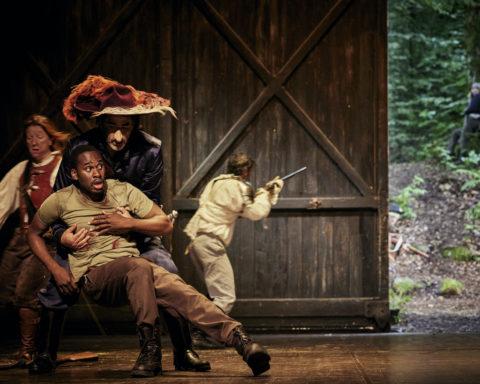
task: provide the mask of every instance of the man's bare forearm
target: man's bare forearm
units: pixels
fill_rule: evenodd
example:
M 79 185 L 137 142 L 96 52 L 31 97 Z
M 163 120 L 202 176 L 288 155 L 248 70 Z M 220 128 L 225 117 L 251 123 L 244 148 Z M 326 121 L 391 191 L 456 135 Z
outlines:
M 29 226 L 29 229 L 27 233 L 27 239 L 31 249 L 35 256 L 39 258 L 43 262 L 47 268 L 52 274 L 60 268 L 60 266 L 54 259 L 51 255 L 47 248 L 45 241 L 41 236 L 48 227 L 42 223 L 37 214 L 36 214 L 33 219 Z
M 53 273 L 59 265 L 53 258 L 50 254 L 46 246 L 44 239 L 34 230 L 30 228 L 27 235 L 28 242 L 33 253 L 37 257 L 43 262 L 49 271 Z
M 139 232 L 151 236 L 162 236 L 171 233 L 173 226 L 170 219 L 165 215 L 160 215 L 149 218 L 139 219 L 135 218 L 131 218 L 130 225 L 130 230 L 135 232 Z
M 53 276 L 57 284 L 57 286 L 61 294 L 68 295 L 73 294 L 77 292 L 77 286 L 71 273 L 60 266 L 53 258 L 48 250 L 44 240 L 41 236 L 48 227 L 39 219 L 38 212 L 34 217 L 29 227 L 27 235 L 27 239 L 31 249 L 35 256 L 37 257 L 42 261 Z
M 89 223 L 94 226 L 94 231 L 98 236 L 106 233 L 114 234 L 132 232 L 136 232 L 151 236 L 162 236 L 171 233 L 173 226 L 172 222 L 168 216 L 167 216 L 155 203 L 149 213 L 142 218 L 136 218 L 122 214 L 118 212 L 101 214 L 94 217 L 94 219 Z

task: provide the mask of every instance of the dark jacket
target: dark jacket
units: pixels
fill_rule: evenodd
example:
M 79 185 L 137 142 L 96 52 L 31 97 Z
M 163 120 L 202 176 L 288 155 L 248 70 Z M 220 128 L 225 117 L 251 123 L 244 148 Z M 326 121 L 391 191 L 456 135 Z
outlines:
M 468 114 L 474 113 L 475 114 L 480 114 L 480 92 L 479 94 L 473 95 L 472 96 L 470 99 L 469 105 L 465 111 L 464 113 L 467 115 Z
M 105 137 L 100 128 L 94 128 L 70 140 L 63 154 L 63 159 L 56 177 L 54 191 L 72 185 L 72 180 L 70 176 L 71 160 L 71 153 L 78 145 L 92 145 L 101 152 L 107 164 L 107 177 L 113 178 L 130 183 L 144 192 L 147 196 L 158 204 L 160 203 L 160 186 L 162 181 L 164 166 L 161 145 L 161 141 L 141 130 L 135 129 L 131 133 L 126 147 L 112 157 L 108 151 Z M 46 289 L 40 292 L 39 298 L 43 305 L 50 309 L 66 309 L 78 299 L 74 296 L 62 297 L 58 292 L 54 285 L 51 281 Z M 69 269 L 67 255 L 69 250 L 62 247 L 59 241 L 67 226 L 62 222 L 58 221 L 53 226 L 54 238 L 57 244 L 57 252 L 54 259 L 64 268 Z M 141 253 L 149 250 L 149 241 L 155 241 L 155 238 L 148 238 L 138 233 L 135 239 Z M 152 257 L 158 256 L 158 252 L 165 252 L 170 258 L 171 263 L 170 270 L 177 270 L 169 253 L 162 247 L 156 246 L 157 253 L 154 253 Z
M 139 129 L 134 129 L 131 134 L 125 148 L 111 157 L 108 151 L 105 136 L 100 128 L 94 128 L 70 140 L 63 154 L 63 159 L 58 172 L 54 186 L 54 192 L 72 184 L 72 180 L 70 176 L 71 160 L 71 154 L 74 149 L 80 145 L 91 145 L 98 149 L 102 154 L 107 164 L 107 177 L 113 178 L 130 183 L 139 189 L 143 192 L 158 205 L 160 205 L 160 187 L 162 180 L 164 168 L 162 149 L 160 140 Z M 66 228 L 64 225 L 58 223 L 53 226 L 54 230 L 54 237 L 58 240 Z

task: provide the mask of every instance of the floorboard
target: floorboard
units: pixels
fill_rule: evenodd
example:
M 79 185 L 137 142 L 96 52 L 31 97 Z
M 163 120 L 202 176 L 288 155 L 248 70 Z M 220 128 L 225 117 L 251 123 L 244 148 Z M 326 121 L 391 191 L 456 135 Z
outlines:
M 0 383 L 133 383 L 184 383 L 188 384 L 221 383 L 330 383 L 371 384 L 375 383 L 408 384 L 441 384 L 480 383 L 480 335 L 473 334 L 407 335 L 390 334 L 304 335 L 255 335 L 268 349 L 272 357 L 271 370 L 259 377 L 252 377 L 249 369 L 233 349 L 199 351 L 202 357 L 208 359 L 212 365 L 212 371 L 206 373 L 174 372 L 172 351 L 167 339 L 164 344 L 163 375 L 149 379 L 133 379 L 128 376 L 138 354 L 136 337 L 132 336 L 96 336 L 68 337 L 63 340 L 62 353 L 85 351 L 97 352 L 99 356 L 99 362 L 77 362 L 60 365 L 53 376 L 30 376 L 25 369 L 0 370 Z M 0 350 L 0 357 L 4 360 L 15 351 L 13 344 L 5 344 Z

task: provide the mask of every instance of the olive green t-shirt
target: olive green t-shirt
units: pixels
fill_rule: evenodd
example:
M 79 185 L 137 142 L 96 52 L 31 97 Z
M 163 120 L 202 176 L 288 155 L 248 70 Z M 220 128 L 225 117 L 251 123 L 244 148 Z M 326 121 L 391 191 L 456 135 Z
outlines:
M 145 217 L 151 210 L 154 203 L 141 191 L 128 183 L 110 179 L 106 181 L 107 188 L 104 200 L 100 202 L 94 202 L 80 192 L 78 188 L 72 185 L 55 192 L 46 199 L 37 212 L 40 219 L 45 225 L 49 226 L 58 219 L 63 220 L 69 227 L 77 223 L 77 231 L 82 228 L 93 229 L 90 223 L 97 214 L 114 212 L 117 207 L 124 207 L 140 218 Z M 76 281 L 86 272 L 89 267 L 100 266 L 120 257 L 127 256 L 139 256 L 139 252 L 134 241 L 129 241 L 124 235 L 99 235 L 91 238 L 87 250 L 76 251 L 69 255 L 69 263 L 73 275 Z

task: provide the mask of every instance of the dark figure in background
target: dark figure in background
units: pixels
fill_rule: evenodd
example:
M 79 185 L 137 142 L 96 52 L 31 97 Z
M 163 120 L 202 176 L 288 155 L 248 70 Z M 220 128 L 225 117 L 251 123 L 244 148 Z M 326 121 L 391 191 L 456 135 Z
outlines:
M 155 94 L 139 91 L 132 87 L 100 76 L 89 76 L 86 80 L 75 87 L 64 103 L 63 113 L 68 120 L 76 122 L 80 119 L 96 118 L 96 127 L 72 139 L 67 146 L 56 180 L 54 190 L 58 190 L 73 184 L 70 172 L 72 152 L 81 145 L 92 145 L 100 152 L 105 160 L 107 177 L 129 182 L 139 189 L 160 206 L 160 187 L 164 169 L 161 141 L 139 129 L 139 119 L 141 114 L 174 112 L 169 101 Z M 205 371 L 210 369 L 210 365 L 207 361 L 201 360 L 192 347 L 189 326 L 183 319 L 173 317 L 166 311 L 162 311 L 174 348 L 175 366 L 176 370 L 188 370 Z M 55 237 L 63 249 L 64 255 L 59 252 L 56 261 L 67 269 L 66 250 L 78 251 L 87 248 L 92 236 L 89 230 L 72 225 L 67 229 L 63 223 L 56 223 L 53 227 Z M 134 238 L 142 257 L 147 259 L 173 273 L 179 272 L 170 254 L 161 243 L 161 237 L 132 232 L 130 235 Z M 65 295 L 59 295 L 54 284 L 50 284 L 47 294 L 41 297 L 46 307 L 67 309 Z M 51 353 L 39 355 L 30 368 L 30 373 L 47 373 L 53 371 L 55 356 Z
M 134 314 L 140 339 L 141 350 L 131 373 L 132 377 L 151 377 L 161 373 L 161 346 L 157 328 L 159 317 L 158 306 L 164 307 L 172 317 L 187 319 L 219 342 L 235 347 L 256 376 L 269 369 L 270 356 L 262 346 L 254 342 L 244 331 L 241 324 L 223 313 L 217 306 L 186 283 L 178 276 L 142 257 L 132 241 L 124 234 L 126 229 L 150 235 L 161 235 L 170 233 L 173 227 L 169 218 L 157 205 L 138 189 L 126 182 L 105 179 L 105 163 L 99 151 L 91 146 L 78 146 L 71 156 L 71 175 L 76 183 L 58 191 L 47 198 L 36 214 L 28 231 L 28 240 L 33 252 L 46 266 L 62 291 L 74 291 L 80 288 L 96 303 L 109 306 L 129 304 Z M 71 272 L 65 271 L 50 255 L 41 236 L 57 219 L 62 219 L 69 225 L 88 229 L 93 222 L 96 227 L 88 248 L 72 252 L 69 256 Z M 127 217 L 118 213 L 118 209 L 128 207 L 135 217 Z
M 474 82 L 471 87 L 471 91 L 469 95 L 469 105 L 464 111 L 464 125 L 462 129 L 458 129 L 453 132 L 448 145 L 448 150 L 451 157 L 461 157 L 467 155 L 471 146 L 471 142 L 474 135 L 480 134 L 480 83 Z
M 31 115 L 25 122 L 23 134 L 28 151 L 29 159 L 19 163 L 7 173 L 0 183 L 0 229 L 4 224 L 7 217 L 15 212 L 19 212 L 20 220 L 20 226 L 15 229 L 14 235 L 6 247 L 0 260 L 0 303 L 8 305 L 12 304 L 18 308 L 20 331 L 20 348 L 16 358 L 18 366 L 24 367 L 32 361 L 35 352 L 43 347 L 36 345 L 36 338 L 41 318 L 41 306 L 37 294 L 48 282 L 49 272 L 39 260 L 32 253 L 26 239 L 26 233 L 36 211 L 53 190 L 53 185 L 61 159 L 61 151 L 69 135 L 58 131 L 54 123 L 47 117 L 40 115 Z M 50 238 L 47 242 L 49 252 L 54 253 L 54 248 Z

